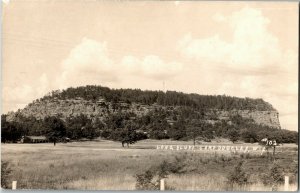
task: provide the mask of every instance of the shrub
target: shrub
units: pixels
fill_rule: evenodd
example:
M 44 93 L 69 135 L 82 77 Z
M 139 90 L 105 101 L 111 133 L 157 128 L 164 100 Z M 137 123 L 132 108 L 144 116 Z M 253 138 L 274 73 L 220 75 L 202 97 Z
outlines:
M 8 187 L 9 181 L 10 183 L 9 179 L 11 171 L 12 171 L 9 166 L 9 163 L 5 161 L 1 161 L 1 187 L 5 189 L 9 188 Z
M 248 176 L 242 169 L 243 161 L 239 161 L 241 162 L 238 162 L 236 166 L 234 168 L 229 174 L 227 177 L 228 181 L 231 186 L 233 186 L 233 184 L 244 185 L 248 183 Z
M 230 129 L 227 133 L 228 136 L 230 141 L 234 142 L 233 143 L 237 141 L 238 141 L 239 137 L 239 133 L 236 129 L 232 128 L 234 129 Z
M 139 190 L 160 190 L 160 180 L 168 177 L 171 173 L 176 174 L 185 172 L 184 167 L 185 169 L 184 159 L 176 156 L 174 161 L 172 162 L 168 162 L 164 160 L 161 164 L 156 167 L 153 167 L 147 170 L 143 173 L 135 175 L 136 181 L 136 189 Z M 165 188 L 167 190 L 174 190 L 174 188 L 170 186 L 166 185 Z
M 167 162 L 169 172 L 172 173 L 177 174 L 181 174 L 186 172 L 186 157 L 180 156 L 182 157 L 178 156 L 175 156 L 175 160 L 168 163 Z
M 155 176 L 154 172 L 149 169 L 150 170 L 148 170 L 141 174 L 138 174 L 135 176 L 136 180 L 136 189 L 139 190 L 159 190 L 159 188 L 156 182 L 154 181 L 153 183 L 154 174 Z
M 240 158 L 246 159 L 250 159 L 252 156 L 248 153 L 242 153 L 244 154 L 240 154 Z
M 284 175 L 283 168 L 278 165 L 277 163 L 273 163 L 269 169 L 268 172 L 264 173 L 262 173 L 260 177 L 261 177 L 262 182 L 266 185 L 270 185 L 272 186 L 272 190 L 276 191 L 278 187 L 278 183 L 279 184 L 283 182 L 284 182 Z

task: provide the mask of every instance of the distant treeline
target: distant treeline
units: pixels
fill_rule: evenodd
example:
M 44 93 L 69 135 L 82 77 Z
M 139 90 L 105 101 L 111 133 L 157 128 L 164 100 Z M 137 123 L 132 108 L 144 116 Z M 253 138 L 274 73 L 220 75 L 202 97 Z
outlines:
M 59 117 L 49 117 L 39 120 L 34 117 L 25 117 L 18 113 L 14 121 L 8 122 L 5 115 L 1 115 L 2 142 L 8 141 L 15 142 L 19 140 L 21 136 L 30 135 L 44 135 L 57 141 L 62 137 L 68 137 L 73 140 L 78 140 L 83 138 L 92 139 L 99 137 L 124 143 L 133 143 L 139 140 L 148 138 L 153 139 L 166 139 L 183 140 L 206 141 L 208 142 L 217 137 L 227 138 L 233 142 L 240 140 L 252 143 L 257 142 L 264 138 L 276 139 L 278 143 L 298 143 L 298 132 L 281 129 L 277 129 L 266 126 L 256 124 L 252 119 L 245 119 L 240 116 L 236 116 L 230 117 L 230 120 L 217 121 L 213 123 L 207 122 L 198 111 L 191 107 L 185 107 L 170 112 L 162 108 L 155 109 L 145 115 L 139 116 L 129 112 L 118 112 L 110 114 L 107 119 L 101 120 L 98 118 L 91 118 L 82 114 L 78 116 L 71 116 L 62 121 Z
M 41 100 L 51 99 L 56 98 L 64 100 L 65 99 L 70 99 L 81 98 L 87 100 L 96 101 L 102 98 L 109 102 L 115 103 L 119 102 L 134 103 L 139 103 L 144 104 L 151 105 L 155 103 L 159 105 L 168 106 L 183 106 L 195 108 L 200 109 L 212 109 L 231 110 L 235 109 L 240 110 L 274 110 L 271 104 L 268 103 L 261 99 L 241 98 L 222 95 L 218 95 L 214 96 L 210 95 L 188 94 L 185 94 L 181 92 L 169 91 L 165 92 L 159 91 L 143 91 L 139 89 L 111 89 L 107 87 L 97 86 L 81 86 L 83 87 L 72 88 L 68 88 L 64 90 L 60 91 L 54 91 L 43 97 Z

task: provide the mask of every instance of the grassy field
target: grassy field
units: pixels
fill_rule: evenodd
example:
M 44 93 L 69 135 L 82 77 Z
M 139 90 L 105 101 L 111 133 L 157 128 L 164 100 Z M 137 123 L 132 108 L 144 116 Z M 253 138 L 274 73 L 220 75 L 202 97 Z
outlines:
M 145 140 L 130 146 L 130 148 L 122 148 L 120 143 L 104 140 L 97 140 L 99 141 L 75 142 L 64 144 L 59 143 L 54 148 L 53 144 L 1 144 L 2 156 L 2 160 L 8 162 L 12 172 L 7 181 L 17 180 L 19 189 L 77 189 L 100 190 L 134 190 L 136 182 L 135 175 L 145 172 L 148 168 L 159 166 L 164 160 L 171 161 L 179 157 L 185 165 L 184 172 L 171 174 L 166 180 L 166 184 L 176 190 L 202 190 L 209 191 L 240 190 L 271 191 L 271 186 L 262 184 L 261 173 L 268 173 L 273 161 L 269 160 L 266 155 L 236 154 L 205 153 L 201 152 L 175 151 L 171 151 L 155 150 L 156 145 L 169 144 L 187 144 L 191 146 L 192 142 L 188 142 L 164 140 Z M 295 176 L 298 162 L 297 149 L 297 145 L 284 145 L 276 155 L 276 163 L 284 169 L 284 174 L 290 176 L 291 186 L 290 184 L 291 191 L 297 188 Z M 244 160 L 243 168 L 249 176 L 249 184 L 241 186 L 237 185 L 228 187 L 227 177 L 239 160 Z M 229 144 L 225 141 L 219 141 L 213 144 Z M 279 184 L 278 190 L 283 190 L 282 184 Z M 252 144 L 242 144 L 250 146 Z

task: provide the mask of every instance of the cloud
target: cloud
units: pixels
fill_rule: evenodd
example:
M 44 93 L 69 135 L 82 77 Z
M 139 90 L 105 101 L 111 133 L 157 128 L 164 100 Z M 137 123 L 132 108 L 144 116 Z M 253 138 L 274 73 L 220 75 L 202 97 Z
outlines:
M 3 88 L 3 98 L 5 111 L 10 110 L 16 110 L 20 108 L 24 108 L 28 103 L 38 98 L 42 97 L 52 90 L 57 89 L 64 89 L 68 87 L 84 86 L 89 84 L 104 85 L 112 87 L 123 87 L 150 88 L 154 89 L 161 84 L 161 79 L 165 80 L 177 75 L 182 68 L 181 64 L 174 62 L 166 62 L 159 57 L 154 55 L 150 55 L 140 58 L 129 55 L 123 57 L 119 60 L 113 60 L 109 55 L 106 43 L 87 38 L 83 38 L 81 42 L 71 50 L 67 57 L 62 61 L 60 69 L 56 69 L 60 72 L 51 78 L 50 80 L 45 72 L 41 74 L 34 84 L 21 83 L 16 86 L 7 86 Z M 148 84 L 150 78 L 151 82 Z
M 181 63 L 175 62 L 167 62 L 163 61 L 160 57 L 153 55 L 148 55 L 141 59 L 131 56 L 126 56 L 123 58 L 121 63 L 123 67 L 123 69 L 133 75 L 142 76 L 144 76 L 150 78 L 159 80 L 163 79 L 167 79 L 170 77 L 177 75 L 182 70 L 183 66 Z
M 51 86 L 49 83 L 47 75 L 44 72 L 38 79 L 35 84 L 30 85 L 26 84 L 20 84 L 16 86 L 7 86 L 3 88 L 3 95 L 4 109 L 16 110 L 22 108 L 23 108 L 30 102 L 34 100 L 43 96 L 49 92 L 50 92 Z
M 219 33 L 207 38 L 193 38 L 191 34 L 187 34 L 179 43 L 179 48 L 182 54 L 186 57 L 207 62 L 215 62 L 225 64 L 230 67 L 239 68 L 244 67 L 248 69 L 252 67 L 255 68 L 259 68 L 276 64 L 282 61 L 282 51 L 279 46 L 278 39 L 271 33 L 267 31 L 267 25 L 271 22 L 262 15 L 261 11 L 247 7 L 239 11 L 234 13 L 225 19 L 225 17 L 219 14 L 217 14 L 212 18 L 220 22 L 225 22 L 229 25 L 233 35 L 231 41 L 226 41 L 221 39 Z
M 226 94 L 243 97 L 262 98 L 271 103 L 283 114 L 289 114 L 297 112 L 297 106 L 298 84 L 297 76 L 298 68 L 296 51 L 289 49 L 284 50 L 280 44 L 279 39 L 274 34 L 270 32 L 268 26 L 271 21 L 263 15 L 262 11 L 249 7 L 244 8 L 227 16 L 217 13 L 212 17 L 213 21 L 227 25 L 232 36 L 226 38 L 217 33 L 205 38 L 197 38 L 195 34 L 188 33 L 178 41 L 178 48 L 180 52 L 185 58 L 193 60 L 198 64 L 197 68 L 204 69 L 198 73 L 202 80 L 208 80 L 206 84 L 218 94 Z M 283 116 L 281 120 L 283 127 L 293 125 L 294 129 L 297 127 L 297 121 L 294 116 Z
M 109 59 L 108 52 L 105 42 L 100 42 L 87 38 L 83 38 L 81 42 L 71 50 L 68 56 L 62 63 L 62 72 L 57 82 L 60 88 L 64 88 L 72 86 L 79 86 L 89 84 L 98 84 L 102 82 L 111 81 L 117 81 L 117 76 L 114 72 L 118 69 L 115 68 L 113 60 Z
M 143 59 L 142 66 L 143 72 L 147 75 L 151 77 L 156 77 L 162 79 L 166 78 L 170 76 L 173 76 L 179 73 L 183 66 L 179 63 L 177 62 L 173 62 L 167 63 L 162 60 L 157 56 L 149 55 L 151 56 L 147 56 Z
M 67 58 L 62 63 L 62 72 L 57 82 L 60 88 L 64 88 L 72 86 L 77 86 L 91 84 L 114 84 L 117 82 L 121 82 L 130 76 L 145 77 L 156 80 L 167 79 L 175 75 L 180 72 L 182 65 L 176 62 L 165 62 L 159 57 L 154 55 L 150 55 L 140 58 L 130 55 L 123 56 L 120 61 L 112 58 L 109 55 L 109 51 L 105 42 L 101 42 L 87 38 L 83 38 L 79 45 L 73 48 Z
M 4 87 L 3 90 L 3 99 L 4 101 L 8 101 L 8 100 L 12 102 L 20 103 L 22 100 L 22 98 L 32 98 L 34 95 L 34 91 L 32 87 L 29 85 L 25 84 L 23 85 L 18 86 L 11 88 L 13 87 Z
M 202 68 L 207 68 L 213 74 L 223 74 L 220 81 L 224 79 L 226 74 L 227 81 L 220 86 L 220 90 L 225 90 L 221 87 L 227 88 L 229 84 L 241 89 L 251 88 L 252 94 L 254 89 L 259 89 L 253 87 L 266 88 L 265 84 L 271 87 L 268 90 L 274 91 L 279 88 L 282 88 L 281 92 L 286 91 L 291 94 L 296 94 L 295 86 L 291 87 L 286 85 L 294 85 L 297 78 L 296 74 L 297 70 L 297 55 L 295 51 L 291 50 L 283 50 L 280 45 L 277 37 L 268 30 L 269 19 L 263 16 L 262 11 L 249 7 L 245 7 L 239 11 L 235 12 L 228 16 L 223 16 L 216 14 L 213 18 L 219 21 L 221 17 L 227 18 L 221 21 L 229 25 L 232 36 L 232 40 L 225 40 L 221 38 L 219 34 L 215 34 L 210 37 L 204 38 L 193 38 L 190 33 L 186 34 L 178 43 L 178 47 L 181 54 L 185 57 L 197 61 Z M 235 75 L 233 79 L 230 78 L 231 75 Z M 283 79 L 275 79 L 280 76 Z M 243 91 L 242 93 L 250 93 L 248 92 Z M 239 78 L 239 82 L 235 81 Z
M 185 56 L 189 58 L 195 59 L 201 61 L 205 61 L 209 62 L 213 61 L 218 63 L 231 60 L 230 59 L 230 54 L 232 51 L 233 46 L 223 41 L 219 38 L 219 35 L 215 35 L 211 37 L 203 39 L 195 39 L 190 35 L 192 34 L 187 34 L 179 43 L 181 53 Z
M 37 88 L 37 93 L 39 97 L 40 95 L 40 97 L 45 95 L 46 93 L 50 91 L 51 90 L 49 90 L 51 86 L 50 86 L 47 75 L 44 73 L 40 76 L 39 80 L 39 84 Z
M 131 55 L 127 55 L 129 56 L 124 56 L 121 61 L 121 67 L 125 72 L 126 70 L 126 73 L 134 75 L 135 74 L 141 73 L 142 70 L 140 64 L 141 62 L 139 58 L 138 60 L 138 58 Z

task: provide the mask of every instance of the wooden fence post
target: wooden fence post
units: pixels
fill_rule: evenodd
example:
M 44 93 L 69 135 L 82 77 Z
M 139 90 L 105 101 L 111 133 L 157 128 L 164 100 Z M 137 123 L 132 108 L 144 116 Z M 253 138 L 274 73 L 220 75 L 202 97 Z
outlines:
M 12 184 L 12 190 L 16 190 L 17 188 L 17 181 L 13 181 Z
M 289 176 L 285 176 L 284 185 L 284 191 L 289 191 Z
M 164 179 L 161 179 L 160 182 L 160 190 L 163 191 L 165 190 L 165 183 Z

